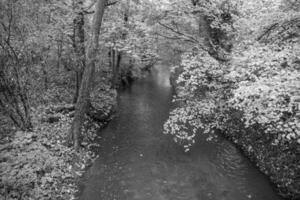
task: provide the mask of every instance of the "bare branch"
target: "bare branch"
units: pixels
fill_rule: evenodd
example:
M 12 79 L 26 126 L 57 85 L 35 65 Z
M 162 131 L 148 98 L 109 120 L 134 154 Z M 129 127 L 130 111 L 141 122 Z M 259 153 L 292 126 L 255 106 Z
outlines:
M 159 33 L 154 33 L 157 35 L 164 38 L 172 40 L 182 40 L 188 42 L 195 43 L 195 41 L 185 38 L 181 37 L 172 37 L 163 35 Z
M 172 32 L 185 37 L 187 39 L 193 41 L 197 43 L 199 43 L 199 41 L 193 37 L 189 35 L 187 35 L 183 33 L 178 30 L 176 30 L 172 27 L 166 25 L 160 22 L 157 23 L 168 30 L 170 30 Z

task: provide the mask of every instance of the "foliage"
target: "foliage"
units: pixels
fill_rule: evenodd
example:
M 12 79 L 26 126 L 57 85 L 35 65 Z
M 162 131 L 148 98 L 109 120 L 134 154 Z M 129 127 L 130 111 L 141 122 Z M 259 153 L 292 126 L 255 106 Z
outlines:
M 173 135 L 175 142 L 181 143 L 187 152 L 196 141 L 198 135 L 205 133 L 210 140 L 215 136 L 214 131 L 220 130 L 254 157 L 256 161 L 263 171 L 270 173 L 276 183 L 282 188 L 287 188 L 285 193 L 299 194 L 299 185 L 295 179 L 298 172 L 296 156 L 299 152 L 300 136 L 300 79 L 299 0 L 255 0 L 251 1 L 235 0 L 204 0 L 164 0 L 160 1 L 140 0 L 107 1 L 100 38 L 99 47 L 95 56 L 96 66 L 93 84 L 89 84 L 92 94 L 85 96 L 94 114 L 108 116 L 115 105 L 116 93 L 114 79 L 128 83 L 127 78 L 139 78 L 159 59 L 166 63 L 174 65 L 172 78 L 176 91 L 174 100 L 176 107 L 164 125 L 165 133 Z M 83 130 L 83 139 L 81 145 L 86 146 L 80 154 L 63 144 L 73 114 L 46 112 L 52 107 L 76 102 L 86 64 L 86 50 L 92 35 L 92 15 L 95 11 L 95 1 L 67 0 L 60 1 L 18 0 L 2 0 L 0 6 L 0 121 L 7 124 L 0 129 L 13 132 L 22 129 L 14 134 L 1 134 L 1 197 L 48 199 L 55 197 L 66 199 L 74 193 L 74 174 L 81 170 L 84 162 L 92 157 L 88 151 L 94 134 L 87 124 L 93 124 L 90 119 L 83 114 L 86 126 Z M 79 168 L 73 171 L 74 161 L 79 162 Z M 55 122 L 45 121 L 50 115 Z
M 68 147 L 66 142 L 72 118 L 74 114 L 72 110 L 67 110 L 70 106 L 62 101 L 58 104 L 59 102 L 50 100 L 44 97 L 47 101 L 47 106 L 43 105 L 38 106 L 36 109 L 32 109 L 34 130 L 31 132 L 18 131 L 1 139 L 1 146 L 0 144 L 1 155 L 0 168 L 1 168 L 0 197 L 4 199 L 54 199 L 69 199 L 73 198 L 77 190 L 76 183 L 76 179 L 81 176 L 85 168 L 94 160 L 96 156 L 93 151 L 97 145 L 97 130 L 105 125 L 105 121 L 96 123 L 89 118 L 85 121 L 83 129 L 82 148 L 78 153 L 72 147 Z M 107 81 L 100 80 L 102 87 L 98 88 L 97 92 L 92 94 L 92 104 L 96 109 L 100 110 L 105 114 L 109 114 L 115 105 L 116 93 L 106 86 Z M 66 111 L 62 111 L 56 108 L 66 108 Z M 64 93 L 58 95 L 59 98 L 64 96 Z M 50 118 L 58 120 L 53 121 L 49 120 Z M 49 93 L 48 90 L 45 94 Z
M 171 113 L 164 126 L 164 133 L 173 135 L 175 141 L 183 145 L 188 152 L 199 134 L 206 134 L 209 139 L 213 139 L 215 130 L 221 130 L 224 134 L 244 149 L 247 154 L 256 161 L 261 170 L 270 175 L 272 180 L 276 183 L 284 196 L 296 199 L 299 195 L 299 182 L 296 177 L 299 172 L 296 157 L 299 153 L 300 137 L 300 109 L 300 75 L 299 48 L 300 44 L 299 35 L 299 16 L 297 4 L 289 1 L 262 1 L 258 0 L 248 2 L 236 1 L 235 8 L 231 11 L 233 19 L 232 28 L 226 28 L 227 23 L 222 23 L 222 15 L 215 14 L 224 12 L 217 9 L 205 15 L 212 16 L 215 21 L 209 23 L 210 28 L 224 31 L 228 37 L 224 37 L 223 33 L 210 38 L 217 49 L 227 49 L 221 44 L 233 44 L 225 59 L 221 59 L 218 55 L 211 53 L 208 48 L 202 48 L 211 45 L 199 40 L 200 44 L 196 44 L 181 56 L 181 64 L 174 67 L 173 73 L 177 73 L 173 82 L 176 90 L 176 95 L 174 99 L 176 107 Z M 200 28 L 206 21 L 200 21 Z M 223 40 L 227 41 L 217 43 Z
M 33 132 L 24 132 L 20 131 L 16 132 L 9 142 L 1 144 L 1 180 L 0 184 L 1 192 L 1 198 L 6 199 L 54 199 L 69 199 L 75 194 L 76 190 L 75 179 L 82 174 L 82 170 L 88 165 L 95 156 L 88 148 L 83 149 L 80 153 L 76 153 L 73 148 L 68 147 L 64 145 L 70 124 L 71 119 L 68 115 L 58 114 L 61 120 L 56 123 L 41 123 L 39 120 L 43 118 L 42 116 L 48 116 L 45 112 L 46 108 L 39 108 L 35 113 L 35 119 L 33 120 L 35 124 L 35 128 Z M 90 128 L 85 137 L 90 137 L 88 141 L 95 137 L 90 134 L 96 130 Z
M 234 97 L 229 101 L 235 109 L 242 110 L 244 115 L 244 122 L 246 127 L 250 126 L 257 123 L 260 124 L 266 128 L 265 132 L 268 134 L 278 134 L 278 139 L 273 143 L 278 143 L 278 141 L 286 141 L 291 142 L 299 140 L 300 144 L 299 109 L 300 95 L 299 91 L 300 83 L 299 65 L 296 61 L 299 54 L 299 43 L 294 44 L 289 44 L 288 47 L 280 47 L 283 49 L 278 52 L 278 46 L 271 46 L 253 47 L 247 51 L 245 51 L 243 56 L 236 60 L 233 71 L 236 75 L 229 74 L 229 77 L 239 80 L 238 87 L 233 91 Z
M 184 142 L 186 150 L 195 142 L 195 137 L 199 129 L 205 133 L 209 133 L 216 126 L 218 126 L 218 118 L 220 117 L 221 105 L 224 100 L 224 95 L 222 90 L 219 90 L 225 86 L 222 85 L 225 81 L 223 74 L 225 66 L 218 63 L 218 61 L 211 57 L 208 53 L 199 51 L 202 53 L 196 52 L 185 54 L 182 59 L 183 72 L 178 77 L 176 82 L 177 88 L 177 93 L 175 101 L 178 101 L 179 107 L 172 111 L 169 119 L 165 125 L 165 132 L 175 136 L 175 141 Z M 190 126 L 186 126 L 188 122 Z
M 107 13 L 105 17 L 105 22 L 102 28 L 104 33 L 101 35 L 101 39 L 102 43 L 106 48 L 111 49 L 122 54 L 122 63 L 120 71 L 121 75 L 125 73 L 130 73 L 135 78 L 140 78 L 142 70 L 148 70 L 156 61 L 158 56 L 154 48 L 154 40 L 150 37 L 149 32 L 149 27 L 146 20 L 147 10 L 151 4 L 147 1 L 137 2 L 135 1 L 123 0 L 119 1 L 117 5 L 108 8 Z
M 180 107 L 171 112 L 171 116 L 165 125 L 165 132 L 174 135 L 176 141 L 183 143 L 187 152 L 191 146 L 195 141 L 196 134 L 199 132 L 210 133 L 214 131 L 214 129 L 222 127 L 228 110 L 226 103 L 230 96 L 230 91 L 233 82 L 224 75 L 230 73 L 230 65 L 222 60 L 226 57 L 219 55 L 223 52 L 230 52 L 231 48 L 230 45 L 232 30 L 228 28 L 231 22 L 223 18 L 225 14 L 230 18 L 234 15 L 230 3 L 228 7 L 224 7 L 225 2 L 221 2 L 210 1 L 208 6 L 204 3 L 193 9 L 205 16 L 200 16 L 199 25 L 204 33 L 199 34 L 201 39 L 197 45 L 192 48 L 182 56 L 181 63 L 177 68 L 181 68 L 181 72 L 178 76 L 175 84 L 177 91 L 175 100 Z M 212 42 L 208 43 L 202 40 L 208 40 Z M 204 9 L 207 7 L 212 9 Z
M 281 39 L 277 42 L 271 44 L 243 41 L 235 46 L 230 63 L 226 62 L 219 62 L 207 53 L 196 47 L 195 46 L 191 53 L 186 53 L 182 58 L 181 64 L 182 72 L 178 77 L 176 83 L 178 92 L 176 97 L 176 101 L 180 101 L 184 106 L 180 106 L 180 110 L 172 111 L 171 118 L 166 125 L 166 132 L 172 134 L 181 139 L 186 139 L 193 142 L 194 132 L 191 137 L 187 136 L 186 132 L 177 127 L 174 122 L 178 120 L 184 130 L 186 127 L 186 121 L 195 126 L 195 130 L 202 128 L 205 133 L 210 132 L 212 128 L 221 128 L 223 123 L 226 119 L 228 110 L 241 110 L 243 114 L 245 126 L 247 127 L 257 123 L 265 127 L 267 132 L 284 132 L 280 138 L 299 139 L 299 128 L 298 130 L 299 119 L 299 38 L 292 34 L 296 31 L 293 32 L 283 33 L 278 38 L 286 37 L 292 35 L 285 40 Z M 291 19 L 297 18 L 293 12 L 289 15 Z M 237 25 L 243 20 L 237 20 Z M 270 39 L 273 33 L 268 33 Z M 189 116 L 187 119 L 180 115 Z M 245 27 L 241 25 L 241 30 Z M 268 23 L 274 23 L 273 20 Z M 197 120 L 196 124 L 193 120 Z M 215 122 L 221 120 L 221 122 Z

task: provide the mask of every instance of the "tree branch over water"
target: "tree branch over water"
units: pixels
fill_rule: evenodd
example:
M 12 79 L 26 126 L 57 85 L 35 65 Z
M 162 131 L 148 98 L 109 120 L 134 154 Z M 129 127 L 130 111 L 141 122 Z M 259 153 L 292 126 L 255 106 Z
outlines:
M 158 24 L 170 31 L 178 35 L 180 35 L 187 39 L 190 39 L 188 40 L 198 43 L 200 42 L 192 36 L 191 35 L 187 35 L 181 32 L 177 29 L 176 31 L 175 28 L 169 26 L 164 24 L 159 21 Z

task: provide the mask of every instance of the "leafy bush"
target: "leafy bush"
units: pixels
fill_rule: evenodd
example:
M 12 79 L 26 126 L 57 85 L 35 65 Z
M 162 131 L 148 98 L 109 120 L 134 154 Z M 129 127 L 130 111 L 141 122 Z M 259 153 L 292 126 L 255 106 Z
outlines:
M 173 81 L 177 93 L 174 99 L 176 107 L 170 114 L 169 118 L 164 125 L 164 133 L 173 135 L 175 141 L 183 145 L 186 151 L 189 151 L 198 134 L 206 134 L 209 140 L 215 136 L 214 131 L 219 130 L 243 149 L 246 154 L 255 161 L 262 171 L 270 175 L 271 179 L 275 182 L 284 196 L 297 199 L 300 195 L 298 176 L 300 172 L 298 156 L 300 152 L 300 61 L 299 13 L 295 13 L 295 8 L 290 10 L 285 7 L 285 2 L 278 1 L 274 2 L 257 0 L 253 2 L 244 3 L 239 15 L 240 19 L 236 20 L 234 25 L 237 32 L 236 42 L 231 54 L 231 59 L 226 62 L 217 61 L 213 56 L 196 47 L 182 56 L 181 65 L 174 67 L 173 72 L 180 72 Z M 258 9 L 258 5 L 263 5 L 263 9 Z M 264 25 L 262 29 L 258 22 Z M 255 2 L 259 2 L 256 6 Z
M 245 125 L 247 127 L 257 123 L 266 128 L 265 132 L 269 134 L 278 134 L 278 138 L 274 142 L 274 144 L 280 141 L 287 141 L 292 142 L 292 140 L 300 142 L 300 113 L 299 109 L 300 97 L 300 66 L 297 62 L 297 56 L 300 52 L 299 43 L 295 44 L 289 44 L 287 48 L 281 46 L 282 50 L 278 50 L 278 46 L 255 46 L 244 52 L 243 57 L 237 57 L 233 64 L 232 73 L 227 76 L 237 80 L 237 88 L 233 90 L 234 97 L 229 100 L 232 107 L 242 111 Z
M 177 78 L 176 83 L 177 94 L 174 101 L 178 103 L 178 108 L 172 111 L 168 120 L 164 125 L 165 133 L 174 135 L 176 143 L 177 142 L 183 143 L 188 152 L 190 146 L 196 141 L 194 139 L 197 132 L 212 133 L 215 128 L 220 128 L 225 114 L 225 105 L 230 93 L 231 81 L 225 78 L 224 74 L 229 72 L 227 65 L 219 63 L 219 62 L 207 53 L 200 50 L 196 53 L 194 48 L 194 52 L 183 55 L 182 60 L 182 66 L 181 64 L 182 71 Z
M 209 133 L 216 129 L 226 130 L 226 121 L 230 119 L 234 113 L 241 116 L 246 127 L 258 124 L 265 128 L 265 134 L 277 134 L 278 138 L 274 141 L 274 145 L 279 142 L 292 141 L 300 143 L 299 115 L 300 81 L 300 63 L 299 59 L 300 51 L 300 43 L 298 35 L 299 27 L 296 25 L 300 16 L 291 11 L 288 15 L 277 8 L 280 4 L 277 3 L 272 6 L 273 14 L 277 13 L 284 18 L 269 19 L 270 15 L 265 16 L 264 12 L 262 9 L 260 17 L 266 17 L 270 24 L 266 28 L 264 32 L 258 29 L 254 33 L 255 37 L 250 37 L 250 40 L 244 40 L 237 44 L 233 50 L 230 62 L 219 62 L 209 54 L 196 47 L 189 53 L 183 54 L 181 65 L 182 71 L 177 78 L 176 85 L 178 92 L 175 99 L 180 107 L 171 112 L 171 116 L 165 125 L 165 132 L 174 135 L 176 141 L 179 140 L 184 143 L 187 150 L 193 142 L 197 131 Z M 236 21 L 236 26 L 240 28 L 239 33 L 245 33 L 245 24 L 241 26 L 241 22 L 245 22 L 241 16 L 241 19 Z M 255 42 L 259 34 L 261 42 Z M 189 132 L 190 128 L 192 128 L 192 133 Z M 256 19 L 260 16 L 256 14 Z

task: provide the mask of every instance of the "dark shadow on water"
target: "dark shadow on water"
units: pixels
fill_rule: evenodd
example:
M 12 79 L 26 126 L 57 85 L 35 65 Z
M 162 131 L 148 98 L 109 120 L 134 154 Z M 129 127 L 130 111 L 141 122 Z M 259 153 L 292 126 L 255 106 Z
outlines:
M 214 142 L 208 142 L 202 137 L 189 153 L 184 153 L 183 149 L 173 142 L 172 138 L 162 134 L 162 125 L 167 118 L 171 107 L 172 90 L 169 81 L 169 69 L 164 66 L 156 66 L 152 74 L 143 80 L 137 81 L 130 87 L 119 92 L 119 109 L 117 115 L 101 133 L 102 137 L 100 144 L 99 157 L 86 173 L 81 182 L 81 188 L 78 199 L 87 200 L 212 200 L 244 200 L 248 199 L 263 200 L 277 200 L 281 199 L 276 194 L 265 176 L 258 171 L 230 142 L 220 139 Z

